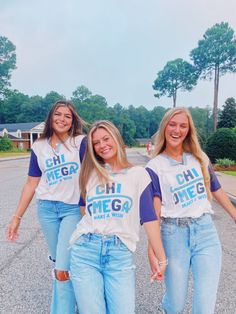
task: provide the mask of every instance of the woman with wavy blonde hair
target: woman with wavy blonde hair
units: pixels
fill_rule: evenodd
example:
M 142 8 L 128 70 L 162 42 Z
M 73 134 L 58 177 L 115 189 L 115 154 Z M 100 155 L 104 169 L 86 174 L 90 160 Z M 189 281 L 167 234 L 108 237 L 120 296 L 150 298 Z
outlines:
M 77 301 L 79 313 L 83 314 L 94 313 L 131 314 L 135 313 L 135 284 L 133 256 L 139 236 L 139 225 L 141 221 L 152 245 L 154 254 L 157 258 L 156 265 L 156 271 L 153 276 L 159 280 L 163 279 L 166 263 L 166 259 L 160 237 L 160 232 L 152 199 L 150 176 L 144 168 L 139 166 L 133 166 L 128 162 L 125 150 L 125 145 L 117 128 L 110 121 L 98 121 L 93 124 L 88 133 L 88 144 L 81 171 L 80 184 L 86 208 L 85 213 L 71 239 L 71 277 Z
M 160 308 L 163 313 L 181 313 L 184 308 L 187 293 L 189 273 L 191 268 L 194 283 L 193 300 L 193 314 L 213 314 L 214 310 L 221 266 L 221 247 L 215 227 L 211 217 L 213 213 L 210 201 L 212 195 L 230 215 L 236 223 L 236 210 L 221 187 L 206 154 L 202 150 L 198 141 L 197 134 L 190 112 L 185 108 L 173 108 L 164 115 L 155 139 L 156 143 L 153 159 L 148 162 L 146 168 L 152 178 L 153 188 L 154 205 L 161 220 L 161 235 L 164 247 L 169 263 L 166 271 L 165 280 L 166 290 Z M 149 245 L 149 259 L 152 271 L 155 271 L 155 258 L 151 245 Z

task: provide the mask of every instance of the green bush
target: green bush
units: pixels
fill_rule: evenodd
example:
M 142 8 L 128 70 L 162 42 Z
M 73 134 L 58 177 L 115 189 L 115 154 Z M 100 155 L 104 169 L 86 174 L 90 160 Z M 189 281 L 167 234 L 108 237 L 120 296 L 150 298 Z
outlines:
M 0 137 L 0 151 L 8 151 L 12 149 L 13 147 L 13 145 L 11 141 L 7 136 L 8 135 L 4 135 L 1 139 Z
M 226 158 L 222 158 L 224 159 L 216 159 L 216 164 L 220 166 L 223 166 L 228 167 L 234 165 L 235 165 L 236 162 L 233 160 Z
M 214 164 L 216 160 L 217 159 L 222 159 L 227 158 L 233 160 L 235 160 L 236 156 L 236 133 L 231 129 L 226 128 L 223 128 L 219 129 L 210 136 L 207 141 L 206 146 L 206 151 L 210 159 Z

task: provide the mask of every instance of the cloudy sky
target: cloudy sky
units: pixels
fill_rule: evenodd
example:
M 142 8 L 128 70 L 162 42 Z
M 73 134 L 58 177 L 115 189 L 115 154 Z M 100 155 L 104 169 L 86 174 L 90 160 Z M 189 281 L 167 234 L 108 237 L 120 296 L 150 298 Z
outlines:
M 158 71 L 162 70 L 166 62 L 180 57 L 190 62 L 189 53 L 197 44 L 207 29 L 217 23 L 225 21 L 236 31 L 236 0 L 230 0 L 85 0 L 19 0 L 0 0 L 0 35 L 5 36 L 16 45 L 17 63 L 17 69 L 13 71 L 11 87 L 29 95 L 44 95 L 53 89 L 69 98 L 77 86 L 85 85 L 95 94 L 103 95 L 111 106 L 119 102 L 123 107 L 132 104 L 136 106 L 143 105 L 150 109 L 157 105 L 168 107 L 172 105 L 172 99 L 164 97 L 158 99 L 154 97 L 152 85 Z M 195 89 L 191 92 L 179 92 L 177 99 L 177 105 L 202 107 L 213 104 L 213 82 L 200 81 Z M 228 74 L 220 79 L 219 105 L 221 106 L 227 97 L 236 97 L 236 74 Z

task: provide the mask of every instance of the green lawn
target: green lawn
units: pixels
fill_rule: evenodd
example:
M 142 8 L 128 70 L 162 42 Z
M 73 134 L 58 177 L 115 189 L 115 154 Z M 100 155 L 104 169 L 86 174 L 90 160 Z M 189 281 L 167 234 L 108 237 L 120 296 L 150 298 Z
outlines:
M 236 171 L 220 171 L 223 173 L 230 175 L 236 176 Z
M 10 152 L 0 151 L 0 158 L 3 157 L 1 158 L 16 156 L 25 156 L 29 155 L 29 152 Z

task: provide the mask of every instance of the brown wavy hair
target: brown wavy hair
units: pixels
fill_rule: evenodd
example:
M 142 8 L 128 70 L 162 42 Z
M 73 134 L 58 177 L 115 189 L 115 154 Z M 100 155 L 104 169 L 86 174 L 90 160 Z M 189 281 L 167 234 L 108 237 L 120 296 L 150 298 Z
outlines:
M 83 133 L 83 128 L 84 122 L 77 113 L 75 108 L 73 104 L 70 102 L 66 100 L 58 100 L 52 107 L 49 112 L 45 121 L 45 125 L 44 130 L 40 138 L 41 139 L 49 139 L 54 134 L 52 133 L 56 133 L 53 129 L 52 124 L 52 118 L 55 111 L 60 107 L 65 107 L 69 109 L 72 115 L 72 125 L 68 132 L 69 137 L 74 137 Z M 60 136 L 57 135 L 59 134 L 56 134 L 58 137 L 60 140 Z

